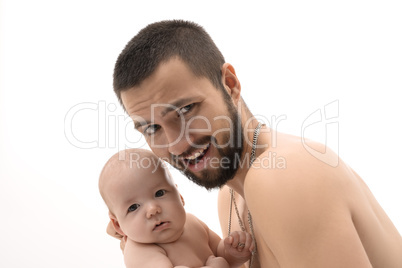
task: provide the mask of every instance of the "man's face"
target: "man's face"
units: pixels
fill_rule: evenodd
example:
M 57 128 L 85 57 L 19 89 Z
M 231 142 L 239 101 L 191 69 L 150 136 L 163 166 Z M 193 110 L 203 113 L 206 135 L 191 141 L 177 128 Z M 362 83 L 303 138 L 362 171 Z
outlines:
M 230 97 L 224 98 L 222 91 L 217 89 L 207 78 L 195 76 L 181 60 L 174 58 L 160 65 L 151 76 L 144 80 L 140 85 L 121 93 L 122 102 L 128 113 L 134 121 L 136 129 L 144 135 L 149 146 L 156 155 L 182 171 L 192 180 L 198 184 L 207 188 L 220 187 L 233 177 L 238 167 L 241 157 L 243 141 L 240 118 Z

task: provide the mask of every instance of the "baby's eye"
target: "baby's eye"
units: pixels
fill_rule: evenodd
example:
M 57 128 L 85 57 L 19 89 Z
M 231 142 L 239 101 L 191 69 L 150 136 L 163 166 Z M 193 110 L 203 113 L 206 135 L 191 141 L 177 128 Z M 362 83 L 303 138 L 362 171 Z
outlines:
M 132 212 L 138 209 L 140 205 L 138 204 L 133 204 L 128 208 L 128 212 Z
M 166 191 L 167 190 L 159 190 L 155 193 L 155 197 L 161 197 L 165 195 Z
M 152 135 L 156 133 L 156 131 L 160 129 L 160 126 L 158 125 L 150 125 L 144 130 L 144 134 L 147 135 Z
M 193 108 L 194 104 L 190 104 L 188 105 L 187 105 L 179 109 L 178 112 L 180 114 L 185 114 L 191 110 Z

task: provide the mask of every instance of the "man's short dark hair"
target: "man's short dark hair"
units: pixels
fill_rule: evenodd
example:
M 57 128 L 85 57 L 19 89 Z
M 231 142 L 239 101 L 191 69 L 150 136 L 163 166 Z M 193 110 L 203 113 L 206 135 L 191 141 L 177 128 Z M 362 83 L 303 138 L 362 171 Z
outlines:
M 138 85 L 153 73 L 159 64 L 167 61 L 173 57 L 177 56 L 185 63 L 196 76 L 208 78 L 216 88 L 223 88 L 221 80 L 221 68 L 225 61 L 222 54 L 206 31 L 200 26 L 195 23 L 181 20 L 160 21 L 149 25 L 143 29 L 135 36 L 130 40 L 117 59 L 114 70 L 113 83 L 114 90 L 121 104 L 121 92 Z

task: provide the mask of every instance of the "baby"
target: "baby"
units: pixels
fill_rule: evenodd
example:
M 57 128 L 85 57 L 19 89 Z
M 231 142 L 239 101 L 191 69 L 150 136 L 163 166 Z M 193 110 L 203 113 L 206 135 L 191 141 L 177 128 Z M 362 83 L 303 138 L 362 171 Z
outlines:
M 239 267 L 249 259 L 254 248 L 251 235 L 246 232 L 234 232 L 223 240 L 200 220 L 184 210 L 184 201 L 172 179 L 170 174 L 163 164 L 152 152 L 141 149 L 129 149 L 116 154 L 109 159 L 101 173 L 99 181 L 99 189 L 102 197 L 109 209 L 109 215 L 114 228 L 126 241 L 124 249 L 124 260 L 127 268 L 142 267 L 158 268 L 211 267 L 218 268 Z

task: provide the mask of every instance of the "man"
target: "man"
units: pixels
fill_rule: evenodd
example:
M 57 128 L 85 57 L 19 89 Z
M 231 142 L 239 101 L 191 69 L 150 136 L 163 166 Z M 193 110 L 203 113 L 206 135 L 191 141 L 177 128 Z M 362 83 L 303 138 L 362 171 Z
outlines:
M 149 25 L 137 34 L 127 45 L 117 60 L 114 75 L 114 89 L 125 110 L 134 121 L 136 129 L 143 134 L 154 153 L 185 173 L 191 180 L 208 189 L 221 187 L 218 204 L 221 226 L 224 233 L 234 230 L 247 230 L 255 237 L 257 249 L 249 266 L 255 267 L 402 267 L 402 238 L 360 177 L 342 161 L 335 167 L 326 165 L 339 157 L 333 153 L 326 153 L 327 159 L 317 159 L 304 149 L 300 138 L 276 132 L 261 124 L 254 118 L 241 97 L 241 86 L 233 66 L 225 62 L 223 56 L 205 31 L 197 24 L 181 21 L 164 21 Z M 284 160 L 280 166 L 268 166 L 266 161 L 274 155 Z M 325 148 L 321 144 L 309 142 L 309 147 L 322 152 Z

